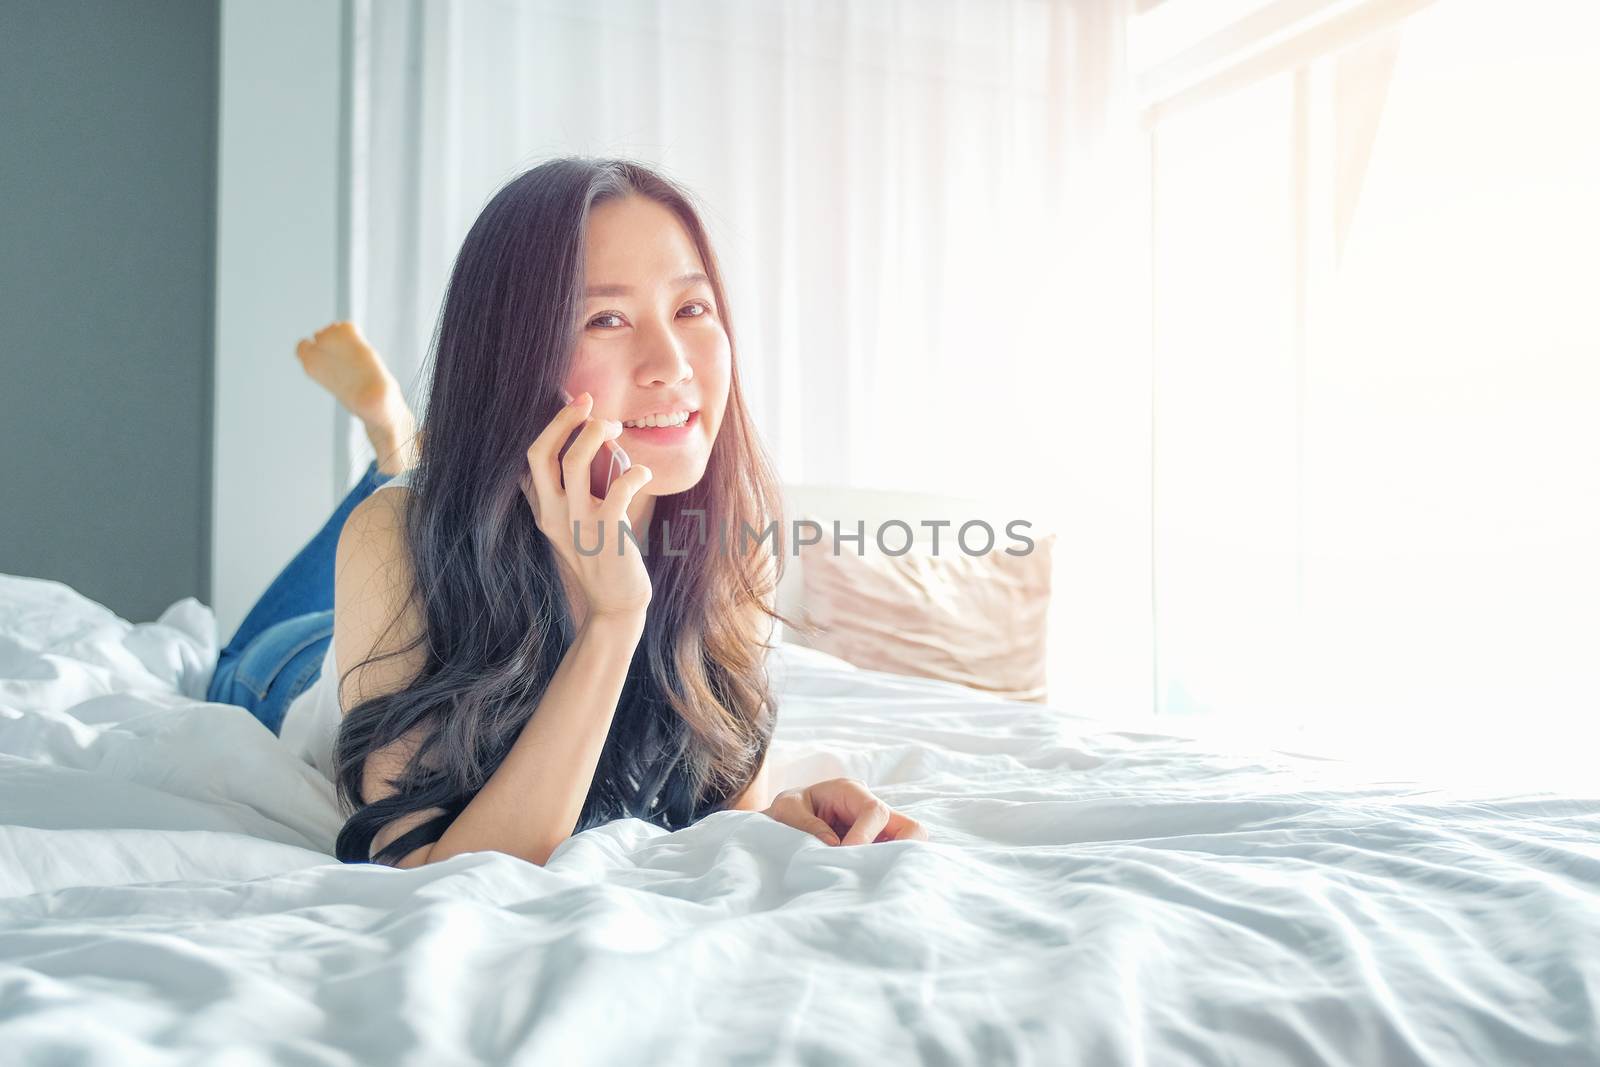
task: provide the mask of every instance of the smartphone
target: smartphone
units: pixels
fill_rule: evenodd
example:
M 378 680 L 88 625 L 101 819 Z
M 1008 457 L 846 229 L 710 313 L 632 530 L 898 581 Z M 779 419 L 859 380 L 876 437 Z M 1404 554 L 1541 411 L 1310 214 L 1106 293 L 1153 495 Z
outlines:
M 625 452 L 615 440 L 604 440 L 595 456 L 591 468 L 591 483 L 590 490 L 593 496 L 604 499 L 614 479 L 631 467 L 631 461 Z M 558 454 L 558 462 L 562 459 L 583 429 L 581 424 L 570 436 Z M 570 405 L 576 399 L 563 387 L 561 394 L 564 402 Z M 564 489 L 564 473 L 560 478 Z

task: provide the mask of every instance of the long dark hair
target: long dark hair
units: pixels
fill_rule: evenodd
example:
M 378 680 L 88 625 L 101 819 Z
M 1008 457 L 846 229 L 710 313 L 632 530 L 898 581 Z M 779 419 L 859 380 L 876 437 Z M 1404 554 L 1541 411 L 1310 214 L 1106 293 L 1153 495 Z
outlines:
M 404 528 L 423 631 L 411 644 L 343 671 L 426 645 L 426 665 L 407 687 L 352 706 L 344 717 L 335 744 L 336 787 L 347 818 L 335 844 L 340 862 L 364 862 L 381 827 L 410 813 L 441 807 L 444 812 L 403 834 L 370 859 L 388 864 L 437 839 L 502 763 L 577 633 L 550 543 L 538 529 L 519 485 L 529 444 L 557 413 L 580 330 L 587 221 L 595 204 L 641 194 L 673 210 L 698 248 L 734 353 L 726 410 L 703 477 L 690 490 L 657 498 L 648 528 L 640 532 L 653 591 L 646 622 L 575 832 L 627 815 L 677 830 L 722 807 L 750 783 L 766 754 L 776 714 L 760 643 L 749 624 L 754 606 L 771 618 L 784 619 L 764 603 L 783 571 L 783 551 L 739 551 L 741 530 L 785 529 L 774 468 L 756 436 L 742 392 L 728 302 L 714 252 L 689 192 L 662 175 L 634 161 L 569 157 L 542 163 L 505 184 L 482 210 L 456 257 L 433 343 L 423 433 Z M 388 796 L 368 804 L 362 791 L 366 758 L 420 727 L 421 740 Z M 732 534 L 727 552 L 695 540 L 717 524 Z M 704 512 L 704 522 L 677 517 L 691 508 Z

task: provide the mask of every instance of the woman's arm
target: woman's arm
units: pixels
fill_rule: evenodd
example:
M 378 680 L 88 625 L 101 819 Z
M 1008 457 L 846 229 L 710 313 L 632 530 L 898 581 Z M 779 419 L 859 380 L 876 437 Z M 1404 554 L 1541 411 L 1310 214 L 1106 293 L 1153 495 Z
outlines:
M 484 850 L 500 851 L 543 865 L 555 849 L 571 835 L 582 812 L 644 622 L 642 611 L 637 617 L 606 615 L 588 618 L 551 679 L 535 711 L 499 767 L 424 856 L 422 863 L 436 862 L 461 853 Z
M 410 851 L 393 866 L 410 868 L 468 851 L 499 850 L 542 864 L 571 833 L 579 819 L 643 623 L 642 611 L 637 616 L 608 614 L 586 619 L 550 681 L 535 712 L 496 771 L 435 842 Z M 423 621 L 408 595 L 413 581 L 402 537 L 407 490 L 375 492 L 355 508 L 342 531 L 337 552 L 335 632 L 339 663 L 359 664 L 369 656 L 401 651 L 422 632 Z M 427 650 L 420 645 L 402 654 L 351 668 L 340 693 L 342 709 L 403 687 L 420 673 Z M 363 768 L 363 800 L 369 804 L 389 795 L 423 737 L 414 733 L 368 755 Z M 432 808 L 392 820 L 375 835 L 369 855 L 377 853 L 395 839 L 446 812 Z M 398 612 L 399 626 L 388 627 Z

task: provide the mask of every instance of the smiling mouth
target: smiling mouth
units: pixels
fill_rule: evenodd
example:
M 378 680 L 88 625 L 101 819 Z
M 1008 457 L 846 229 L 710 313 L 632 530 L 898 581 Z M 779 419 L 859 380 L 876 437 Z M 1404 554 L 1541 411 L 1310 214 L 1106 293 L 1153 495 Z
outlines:
M 627 429 L 677 428 L 685 425 L 697 415 L 697 410 L 681 410 L 676 412 L 664 413 L 652 415 L 640 420 L 624 421 L 622 425 Z
M 690 432 L 698 426 L 700 412 L 697 410 L 689 412 L 687 418 L 680 422 L 666 423 L 659 425 L 643 425 L 624 423 L 623 436 L 645 441 L 653 441 L 667 443 L 687 438 Z

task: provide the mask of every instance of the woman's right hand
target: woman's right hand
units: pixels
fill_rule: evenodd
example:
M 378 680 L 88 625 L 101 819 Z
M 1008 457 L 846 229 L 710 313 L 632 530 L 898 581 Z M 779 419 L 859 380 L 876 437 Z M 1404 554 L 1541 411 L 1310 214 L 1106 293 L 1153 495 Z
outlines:
M 603 501 L 590 493 L 590 466 L 603 441 L 619 436 L 622 428 L 619 422 L 589 418 L 593 397 L 585 391 L 556 415 L 527 450 L 528 471 L 520 481 L 539 530 L 551 541 L 560 564 L 566 568 L 585 598 L 586 618 L 609 616 L 642 616 L 652 597 L 650 578 L 637 546 L 621 536 L 629 504 L 652 475 L 648 468 L 637 463 L 613 480 Z M 558 459 L 561 446 L 581 423 L 584 428 L 565 455 Z M 577 552 L 575 525 L 586 553 Z M 603 547 L 597 554 L 593 551 L 603 535 Z

